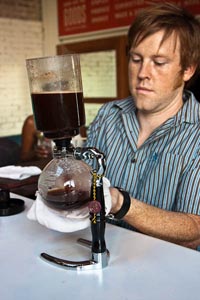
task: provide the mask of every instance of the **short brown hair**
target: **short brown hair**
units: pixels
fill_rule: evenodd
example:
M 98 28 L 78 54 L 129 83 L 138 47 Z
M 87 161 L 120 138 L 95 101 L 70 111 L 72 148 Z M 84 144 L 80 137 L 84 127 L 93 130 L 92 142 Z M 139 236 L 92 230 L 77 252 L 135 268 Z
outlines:
M 196 66 L 196 73 L 200 73 L 200 22 L 190 13 L 183 8 L 171 3 L 161 3 L 152 5 L 141 11 L 136 17 L 133 23 L 130 27 L 128 33 L 128 50 L 130 50 L 132 46 L 136 46 L 143 40 L 147 37 L 161 30 L 165 32 L 161 43 L 165 41 L 172 33 L 175 33 L 178 38 L 179 36 L 180 44 L 180 61 L 182 69 L 183 70 L 192 65 Z

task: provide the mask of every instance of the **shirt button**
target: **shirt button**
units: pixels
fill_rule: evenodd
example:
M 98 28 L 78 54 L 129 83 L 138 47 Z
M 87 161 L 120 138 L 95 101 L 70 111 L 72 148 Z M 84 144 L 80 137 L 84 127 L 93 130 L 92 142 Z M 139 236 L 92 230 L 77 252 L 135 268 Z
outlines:
M 134 157 L 131 161 L 132 163 L 136 163 L 137 159 L 135 158 Z

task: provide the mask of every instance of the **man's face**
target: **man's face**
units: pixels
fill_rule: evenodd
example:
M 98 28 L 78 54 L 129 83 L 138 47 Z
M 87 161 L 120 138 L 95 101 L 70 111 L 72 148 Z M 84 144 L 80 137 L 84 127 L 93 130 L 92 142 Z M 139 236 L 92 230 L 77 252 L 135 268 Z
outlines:
M 180 61 L 180 43 L 178 38 L 177 40 L 174 34 L 173 34 L 165 41 L 160 45 L 163 35 L 163 31 L 160 31 L 146 38 L 135 47 L 132 47 L 130 51 L 129 68 L 129 83 L 130 91 L 134 98 L 137 109 L 146 113 L 155 113 L 166 110 L 171 107 L 173 111 L 173 105 L 178 103 L 182 106 L 182 93 L 184 85 L 184 81 L 188 80 L 187 75 L 181 70 Z

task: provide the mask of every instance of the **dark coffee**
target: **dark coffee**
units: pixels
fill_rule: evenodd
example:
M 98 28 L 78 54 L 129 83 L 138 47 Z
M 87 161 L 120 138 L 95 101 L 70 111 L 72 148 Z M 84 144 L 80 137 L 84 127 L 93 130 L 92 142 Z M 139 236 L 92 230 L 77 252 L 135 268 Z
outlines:
M 46 205 L 54 209 L 62 210 L 66 210 L 75 209 L 85 206 L 90 200 L 90 196 L 88 192 L 86 191 L 78 191 L 74 188 L 73 190 L 72 188 L 62 189 L 55 188 L 48 191 L 45 201 Z
M 68 92 L 58 93 L 51 92 L 47 93 L 31 93 L 32 101 L 32 105 L 36 124 L 37 130 L 42 131 L 47 138 L 54 139 L 66 137 L 70 137 L 74 136 L 79 133 L 79 128 L 85 124 L 85 115 L 83 99 L 83 92 Z

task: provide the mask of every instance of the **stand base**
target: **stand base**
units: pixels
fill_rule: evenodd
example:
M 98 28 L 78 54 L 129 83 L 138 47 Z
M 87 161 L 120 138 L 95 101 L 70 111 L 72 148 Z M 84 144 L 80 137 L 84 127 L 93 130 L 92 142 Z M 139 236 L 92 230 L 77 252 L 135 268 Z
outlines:
M 0 214 L 1 218 L 3 216 L 9 216 L 17 214 L 22 212 L 25 208 L 24 201 L 20 199 L 12 198 L 10 198 L 8 203 L 8 207 L 2 208 L 0 208 Z
M 104 268 L 108 265 L 109 255 L 109 251 L 107 250 L 103 253 L 92 253 L 92 257 L 91 260 L 79 261 L 71 261 L 59 258 L 49 255 L 45 253 L 41 253 L 41 258 L 42 258 L 51 263 L 64 268 L 66 269 L 77 270 L 77 271 L 84 270 L 95 270 Z M 88 247 L 91 247 L 91 242 L 87 240 L 83 239 L 78 239 L 77 242 Z

